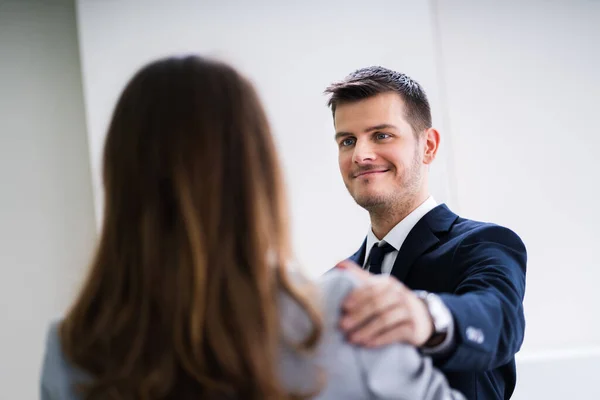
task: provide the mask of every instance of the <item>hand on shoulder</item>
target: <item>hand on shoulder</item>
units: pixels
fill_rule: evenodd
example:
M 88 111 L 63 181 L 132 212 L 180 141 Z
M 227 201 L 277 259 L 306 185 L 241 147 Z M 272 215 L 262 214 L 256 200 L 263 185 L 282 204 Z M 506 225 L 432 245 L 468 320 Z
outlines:
M 428 341 L 432 334 L 434 329 L 432 320 L 426 305 L 416 294 L 392 276 L 372 275 L 351 261 L 345 260 L 336 267 L 358 281 L 342 302 L 343 311 L 340 326 L 350 342 L 371 347 L 385 345 L 397 342 L 409 343 L 415 346 L 421 346 Z

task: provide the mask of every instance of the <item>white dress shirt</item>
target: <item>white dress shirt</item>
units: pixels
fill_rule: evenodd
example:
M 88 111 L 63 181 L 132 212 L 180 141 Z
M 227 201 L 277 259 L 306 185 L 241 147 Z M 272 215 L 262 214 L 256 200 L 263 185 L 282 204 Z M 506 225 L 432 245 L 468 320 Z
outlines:
M 387 243 L 392 246 L 395 250 L 388 253 L 384 256 L 381 267 L 381 271 L 382 275 L 390 275 L 397 256 L 402 245 L 413 228 L 424 216 L 438 205 L 433 197 L 429 196 L 426 200 L 395 226 L 390 231 L 381 241 L 376 237 L 371 228 L 368 233 L 366 241 L 365 257 L 363 267 L 367 268 L 366 264 L 368 260 L 370 252 L 374 244 L 383 245 L 383 242 Z M 451 321 L 448 330 L 445 340 L 440 344 L 432 348 L 425 348 L 421 349 L 427 354 L 434 355 L 442 354 L 451 348 L 454 343 L 454 322 L 450 311 L 444 306 L 445 311 Z
M 381 240 L 391 245 L 396 250 L 386 254 L 383 260 L 381 268 L 382 274 L 386 275 L 390 274 L 394 263 L 401 247 L 410 232 L 420 219 L 438 205 L 434 198 L 431 196 L 401 221 Z M 369 228 L 366 245 L 366 252 L 363 267 L 365 267 L 371 250 L 374 244 L 381 242 Z

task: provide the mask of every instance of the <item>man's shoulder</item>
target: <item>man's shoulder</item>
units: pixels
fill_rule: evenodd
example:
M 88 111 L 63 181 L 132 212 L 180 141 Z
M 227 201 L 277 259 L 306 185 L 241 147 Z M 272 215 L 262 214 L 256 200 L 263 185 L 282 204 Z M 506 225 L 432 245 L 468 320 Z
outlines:
M 519 235 L 512 229 L 496 223 L 480 221 L 461 217 L 458 218 L 452 230 L 462 234 L 474 237 L 488 238 L 491 237 L 512 237 L 519 238 Z
M 452 236 L 460 237 L 462 244 L 472 244 L 486 242 L 503 243 L 512 246 L 524 246 L 521 237 L 513 230 L 507 227 L 494 223 L 480 221 L 459 217 L 452 228 L 451 232 Z

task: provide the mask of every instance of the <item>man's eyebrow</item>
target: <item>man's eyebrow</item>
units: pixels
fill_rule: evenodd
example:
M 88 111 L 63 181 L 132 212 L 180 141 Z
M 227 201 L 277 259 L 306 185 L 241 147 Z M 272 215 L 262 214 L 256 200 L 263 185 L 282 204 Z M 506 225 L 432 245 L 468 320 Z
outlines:
M 373 131 L 389 129 L 399 130 L 398 129 L 395 125 L 391 124 L 384 123 L 382 124 L 376 125 L 368 128 L 363 131 L 366 133 Z M 350 132 L 340 131 L 341 132 L 336 132 L 335 136 L 335 140 L 337 140 L 344 137 L 353 136 L 354 134 Z
M 381 124 L 374 126 L 370 127 L 364 130 L 367 132 L 378 130 L 393 129 L 398 130 L 398 129 L 395 125 L 384 123 L 385 124 Z
M 335 140 L 339 140 L 338 139 L 350 136 L 354 135 L 353 134 L 349 132 L 345 132 L 341 131 L 342 132 L 336 132 L 335 136 Z

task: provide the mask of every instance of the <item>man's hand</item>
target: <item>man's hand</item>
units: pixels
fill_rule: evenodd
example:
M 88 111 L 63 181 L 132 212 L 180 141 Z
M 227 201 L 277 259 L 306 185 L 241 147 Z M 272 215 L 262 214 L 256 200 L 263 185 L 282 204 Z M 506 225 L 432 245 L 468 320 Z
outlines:
M 420 347 L 428 341 L 434 330 L 433 322 L 425 303 L 420 299 L 409 289 L 392 276 L 373 275 L 362 269 L 355 263 L 345 259 L 336 267 L 348 270 L 364 282 L 364 285 L 356 289 L 348 295 L 343 304 L 344 315 L 340 324 L 341 328 L 347 335 L 350 342 L 371 347 L 385 345 L 397 342 L 404 342 Z

